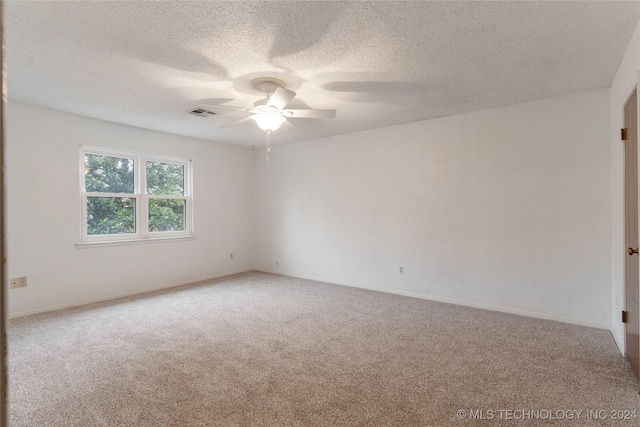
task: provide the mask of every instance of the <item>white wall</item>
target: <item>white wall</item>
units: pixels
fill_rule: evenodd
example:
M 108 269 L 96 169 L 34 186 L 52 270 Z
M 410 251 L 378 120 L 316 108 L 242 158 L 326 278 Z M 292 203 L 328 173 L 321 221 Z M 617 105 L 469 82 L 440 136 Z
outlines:
M 608 328 L 611 320 L 611 244 L 609 91 L 605 89 L 450 117 L 275 147 L 266 163 L 263 150 L 255 153 L 256 210 L 257 216 L 256 266 L 261 270 L 460 303 Z M 399 275 L 399 266 L 405 266 L 405 275 Z
M 21 104 L 9 103 L 6 108 L 7 116 L 7 190 L 8 268 L 9 277 L 28 276 L 28 287 L 9 290 L 9 315 L 32 312 L 125 294 L 253 269 L 253 154 L 251 150 L 200 140 L 116 124 Z M 193 159 L 194 187 L 195 240 L 80 249 L 75 246 L 79 239 L 80 210 L 79 179 L 79 145 L 110 147 Z
M 637 83 L 640 66 L 640 22 L 634 32 L 610 89 L 610 108 L 611 126 L 610 137 L 612 150 L 611 157 L 611 194 L 612 216 L 612 320 L 612 332 L 620 349 L 624 354 L 624 336 L 625 330 L 624 325 L 621 321 L 621 311 L 625 309 L 625 262 L 626 252 L 624 230 L 624 145 L 620 138 L 620 129 L 624 127 L 624 105 Z

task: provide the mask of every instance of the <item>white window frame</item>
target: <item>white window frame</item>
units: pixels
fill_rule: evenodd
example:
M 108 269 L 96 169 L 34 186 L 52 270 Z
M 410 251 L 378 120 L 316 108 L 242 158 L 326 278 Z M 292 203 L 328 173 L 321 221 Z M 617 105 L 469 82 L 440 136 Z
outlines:
M 80 150 L 80 183 L 81 217 L 80 246 L 84 243 L 91 244 L 120 242 L 118 243 L 152 241 L 169 239 L 194 237 L 193 216 L 193 199 L 192 186 L 193 166 L 192 161 L 188 159 L 99 147 L 82 146 Z M 134 159 L 134 193 L 102 193 L 85 191 L 85 158 L 86 154 Z M 87 197 L 105 197 L 130 198 L 135 200 L 135 233 L 89 235 L 87 220 Z M 147 162 L 155 162 L 175 164 L 184 166 L 184 196 L 158 195 L 147 194 L 146 179 Z M 185 200 L 185 231 L 167 231 L 155 232 L 149 231 L 149 213 L 148 204 L 150 199 L 162 199 Z

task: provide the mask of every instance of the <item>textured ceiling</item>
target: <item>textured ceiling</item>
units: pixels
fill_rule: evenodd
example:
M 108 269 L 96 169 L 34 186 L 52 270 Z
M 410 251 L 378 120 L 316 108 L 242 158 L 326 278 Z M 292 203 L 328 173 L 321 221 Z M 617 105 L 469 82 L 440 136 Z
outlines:
M 274 145 L 415 121 L 609 86 L 640 16 L 639 2 L 266 2 L 244 1 L 222 2 L 133 2 L 4 2 L 9 100 L 26 103 L 135 126 L 245 146 L 264 144 L 264 134 L 252 121 L 230 128 L 219 128 L 243 113 L 219 110 L 220 115 L 200 119 L 184 112 L 202 103 L 221 103 L 248 108 L 263 96 L 249 84 L 253 78 L 265 76 L 277 77 L 298 93 L 290 108 L 337 109 L 336 119 L 299 119 L 271 135 Z

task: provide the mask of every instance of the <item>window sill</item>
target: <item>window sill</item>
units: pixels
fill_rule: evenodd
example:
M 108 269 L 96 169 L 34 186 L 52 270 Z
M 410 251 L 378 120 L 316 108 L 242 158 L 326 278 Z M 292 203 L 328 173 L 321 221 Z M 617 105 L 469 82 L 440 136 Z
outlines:
M 132 245 L 154 243 L 185 241 L 191 241 L 196 239 L 195 234 L 190 236 L 166 237 L 142 239 L 128 240 L 116 240 L 100 241 L 80 242 L 75 244 L 76 248 L 81 249 L 116 246 L 127 245 Z

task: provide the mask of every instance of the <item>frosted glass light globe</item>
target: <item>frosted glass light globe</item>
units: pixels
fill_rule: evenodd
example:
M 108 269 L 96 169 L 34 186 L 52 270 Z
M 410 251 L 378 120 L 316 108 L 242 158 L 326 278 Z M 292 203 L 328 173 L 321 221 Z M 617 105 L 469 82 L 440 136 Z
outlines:
M 258 124 L 258 126 L 262 129 L 266 131 L 273 131 L 277 130 L 286 119 L 279 115 L 267 113 L 263 113 L 261 114 L 256 114 L 250 117 Z

